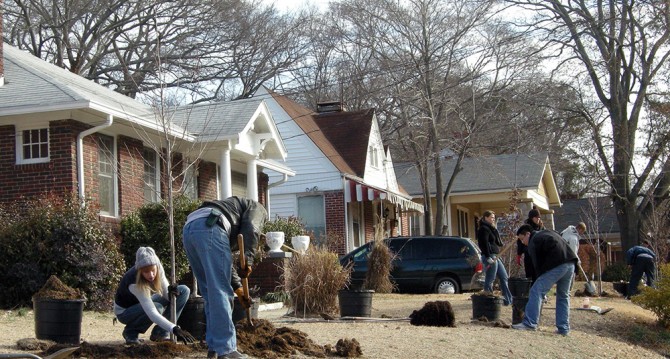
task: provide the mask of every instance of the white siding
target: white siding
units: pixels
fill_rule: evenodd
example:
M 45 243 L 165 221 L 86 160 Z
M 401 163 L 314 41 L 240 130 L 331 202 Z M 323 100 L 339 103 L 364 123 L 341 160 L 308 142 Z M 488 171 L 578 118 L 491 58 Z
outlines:
M 382 140 L 377 122 L 376 115 L 371 128 L 368 149 L 371 145 L 376 148 L 378 157 L 380 162 L 378 167 L 372 167 L 372 161 L 369 154 L 366 159 L 366 165 L 364 175 L 364 181 L 368 184 L 382 188 L 387 188 L 385 168 L 385 155 Z
M 342 188 L 342 183 L 340 173 L 331 162 L 301 129 L 271 97 L 264 97 L 276 123 L 288 153 L 285 164 L 296 172 L 296 176 L 290 178 L 285 184 L 272 188 L 271 194 L 294 193 L 303 192 L 307 189 L 312 189 L 316 186 L 319 191 L 337 190 Z M 271 184 L 281 179 L 280 174 L 268 173 Z
M 280 194 L 276 195 L 272 195 L 270 203 L 269 214 L 269 219 L 274 220 L 276 216 L 287 217 L 293 215 L 297 216 L 297 200 L 295 194 Z

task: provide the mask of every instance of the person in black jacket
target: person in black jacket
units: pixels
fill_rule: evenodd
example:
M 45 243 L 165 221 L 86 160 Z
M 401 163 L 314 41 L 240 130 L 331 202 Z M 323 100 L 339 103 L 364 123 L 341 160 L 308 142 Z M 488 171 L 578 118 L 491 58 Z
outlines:
M 246 358 L 247 356 L 237 351 L 235 326 L 232 320 L 232 306 L 235 293 L 247 309 L 250 303 L 243 303 L 244 297 L 238 275 L 245 278 L 250 274 L 260 237 L 260 231 L 267 218 L 267 212 L 261 204 L 252 200 L 235 197 L 230 197 L 224 200 L 205 201 L 200 208 L 189 214 L 183 230 L 183 240 L 184 248 L 205 303 L 205 314 L 207 326 L 206 337 L 208 348 L 208 358 Z M 234 270 L 232 252 L 238 250 L 237 234 L 243 234 L 246 267 Z
M 523 321 L 511 326 L 515 329 L 526 330 L 537 330 L 543 298 L 555 283 L 556 285 L 556 320 L 557 334 L 568 335 L 570 328 L 569 322 L 570 300 L 569 292 L 576 264 L 578 260 L 577 256 L 564 239 L 557 232 L 546 230 L 534 232 L 530 226 L 526 224 L 517 229 L 517 238 L 528 246 L 528 253 L 532 261 L 537 278 L 531 288 Z
M 495 225 L 495 213 L 492 211 L 485 211 L 481 220 L 477 235 L 478 245 L 482 253 L 482 261 L 485 267 L 485 276 L 484 291 L 493 292 L 493 283 L 497 277 L 500 282 L 500 287 L 503 293 L 503 305 L 511 305 L 513 298 L 508 286 L 508 275 L 503 263 L 498 257 L 503 245 L 500 235 Z
M 523 265 L 526 278 L 531 279 L 533 282 L 536 278 L 536 277 L 531 260 L 527 252 L 527 246 L 523 244 L 520 240 L 517 240 L 517 254 L 516 261 L 517 265 L 521 265 L 521 259 L 523 256 Z M 538 209 L 534 206 L 529 212 L 528 217 L 524 224 L 530 225 L 533 231 L 537 231 L 544 230 L 545 228 L 542 222 L 540 213 Z

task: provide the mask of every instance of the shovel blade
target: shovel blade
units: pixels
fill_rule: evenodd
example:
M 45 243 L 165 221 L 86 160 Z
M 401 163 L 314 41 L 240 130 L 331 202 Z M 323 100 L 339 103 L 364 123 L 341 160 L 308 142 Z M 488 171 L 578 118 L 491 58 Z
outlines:
M 46 357 L 43 358 L 45 359 L 64 359 L 70 357 L 70 355 L 80 348 L 78 347 L 71 347 L 69 348 L 65 348 L 58 351 Z
M 585 289 L 584 289 L 586 293 L 592 296 L 595 296 L 597 292 L 595 286 L 593 282 L 589 281 L 585 283 Z

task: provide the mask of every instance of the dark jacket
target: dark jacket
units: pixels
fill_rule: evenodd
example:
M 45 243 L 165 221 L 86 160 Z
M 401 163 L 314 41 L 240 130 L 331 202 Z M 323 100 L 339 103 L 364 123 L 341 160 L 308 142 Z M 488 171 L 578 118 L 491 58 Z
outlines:
M 266 209 L 259 202 L 234 196 L 224 200 L 206 201 L 200 207 L 209 207 L 218 208 L 228 220 L 231 225 L 229 236 L 231 251 L 238 251 L 237 235 L 242 233 L 244 240 L 244 250 L 246 259 L 249 265 L 253 265 L 253 260 L 259 244 L 260 231 L 268 217 Z
M 635 259 L 639 256 L 650 258 L 655 260 L 656 256 L 654 252 L 650 249 L 644 246 L 639 246 L 639 245 L 630 248 L 626 253 L 625 260 L 626 260 L 626 264 L 631 265 L 635 264 Z
M 503 245 L 500 235 L 497 229 L 483 219 L 482 218 L 479 228 L 477 232 L 478 245 L 481 251 L 483 256 L 490 257 L 499 253 Z
M 531 235 L 528 246 L 528 253 L 533 263 L 536 276 L 538 277 L 550 270 L 562 264 L 569 262 L 578 263 L 578 257 L 563 238 L 557 232 L 549 230 L 544 230 L 535 232 Z

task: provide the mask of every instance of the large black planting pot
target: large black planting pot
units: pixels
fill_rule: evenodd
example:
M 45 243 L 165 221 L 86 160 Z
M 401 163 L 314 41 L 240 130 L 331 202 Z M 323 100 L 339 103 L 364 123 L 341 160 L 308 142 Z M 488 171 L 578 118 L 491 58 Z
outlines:
M 484 295 L 476 294 L 471 296 L 473 311 L 473 319 L 477 320 L 484 317 L 489 321 L 497 321 L 500 316 L 501 307 L 504 300 L 500 297 L 492 295 Z
M 69 300 L 55 299 L 33 299 L 33 305 L 35 320 L 35 333 L 37 339 L 51 340 L 57 343 L 64 344 L 79 344 L 81 333 L 81 326 L 85 301 L 84 299 Z
M 357 290 L 340 290 L 338 293 L 338 298 L 340 313 L 340 317 L 371 317 L 371 310 L 372 296 L 374 292 L 373 290 L 367 290 L 363 289 Z

